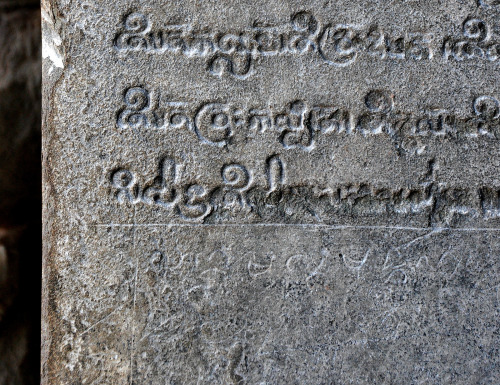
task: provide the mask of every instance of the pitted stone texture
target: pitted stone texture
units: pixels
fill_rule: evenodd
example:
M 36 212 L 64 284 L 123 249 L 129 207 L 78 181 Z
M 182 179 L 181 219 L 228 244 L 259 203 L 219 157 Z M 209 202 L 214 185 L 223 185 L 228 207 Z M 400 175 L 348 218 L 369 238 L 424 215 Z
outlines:
M 140 4 L 91 2 L 80 5 L 65 1 L 44 3 L 44 161 L 46 237 L 44 285 L 45 333 L 45 383 L 289 384 L 498 383 L 498 237 L 500 230 L 500 91 L 497 74 L 500 63 L 500 7 L 492 1 L 403 2 L 269 1 L 262 2 L 238 1 L 164 3 L 149 1 Z

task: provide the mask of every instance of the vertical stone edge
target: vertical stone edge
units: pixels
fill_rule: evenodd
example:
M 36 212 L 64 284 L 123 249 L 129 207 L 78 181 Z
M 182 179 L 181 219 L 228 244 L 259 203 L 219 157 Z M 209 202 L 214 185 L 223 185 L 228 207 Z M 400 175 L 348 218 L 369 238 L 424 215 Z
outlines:
M 56 300 L 58 284 L 58 273 L 55 265 L 56 245 L 56 236 L 60 230 L 57 223 L 57 199 L 51 162 L 55 135 L 54 115 L 57 109 L 54 105 L 54 95 L 64 70 L 64 60 L 61 54 L 63 45 L 60 38 L 62 30 L 55 0 L 41 0 L 42 45 L 42 271 L 41 326 L 41 385 L 57 384 L 56 363 L 57 350 L 54 335 L 61 320 L 57 317 Z

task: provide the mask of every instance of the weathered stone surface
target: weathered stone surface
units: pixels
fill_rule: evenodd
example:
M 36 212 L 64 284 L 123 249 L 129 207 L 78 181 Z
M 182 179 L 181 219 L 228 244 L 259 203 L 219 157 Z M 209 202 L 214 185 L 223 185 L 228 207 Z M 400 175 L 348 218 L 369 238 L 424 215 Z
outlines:
M 257 3 L 248 1 L 184 2 L 90 2 L 48 1 L 44 3 L 44 160 L 45 222 L 43 375 L 45 383 L 224 384 L 400 384 L 487 384 L 500 382 L 499 340 L 500 111 L 498 74 L 500 63 L 500 4 L 485 0 L 373 2 L 269 0 Z

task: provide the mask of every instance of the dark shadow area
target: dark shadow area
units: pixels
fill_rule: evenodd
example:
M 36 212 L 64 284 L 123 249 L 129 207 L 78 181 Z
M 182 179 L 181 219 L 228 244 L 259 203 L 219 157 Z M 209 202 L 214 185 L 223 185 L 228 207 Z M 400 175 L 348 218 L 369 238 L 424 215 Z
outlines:
M 41 43 L 39 2 L 27 0 L 0 0 L 0 385 L 39 384 L 40 329 L 41 313 L 40 309 L 41 287 L 41 131 Z

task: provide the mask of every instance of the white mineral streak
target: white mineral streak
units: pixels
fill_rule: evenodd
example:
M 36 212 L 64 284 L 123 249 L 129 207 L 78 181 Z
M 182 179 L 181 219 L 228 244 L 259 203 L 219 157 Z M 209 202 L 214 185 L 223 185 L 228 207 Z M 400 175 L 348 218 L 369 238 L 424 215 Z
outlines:
M 42 10 L 42 15 L 43 21 L 47 23 L 51 28 L 51 32 L 49 37 L 47 33 L 43 33 L 42 42 L 42 58 L 44 59 L 48 58 L 52 62 L 52 66 L 49 72 L 52 72 L 54 66 L 58 68 L 64 68 L 63 56 L 61 54 L 58 48 L 62 43 L 62 40 L 53 27 L 53 23 L 51 19 L 47 13 Z

